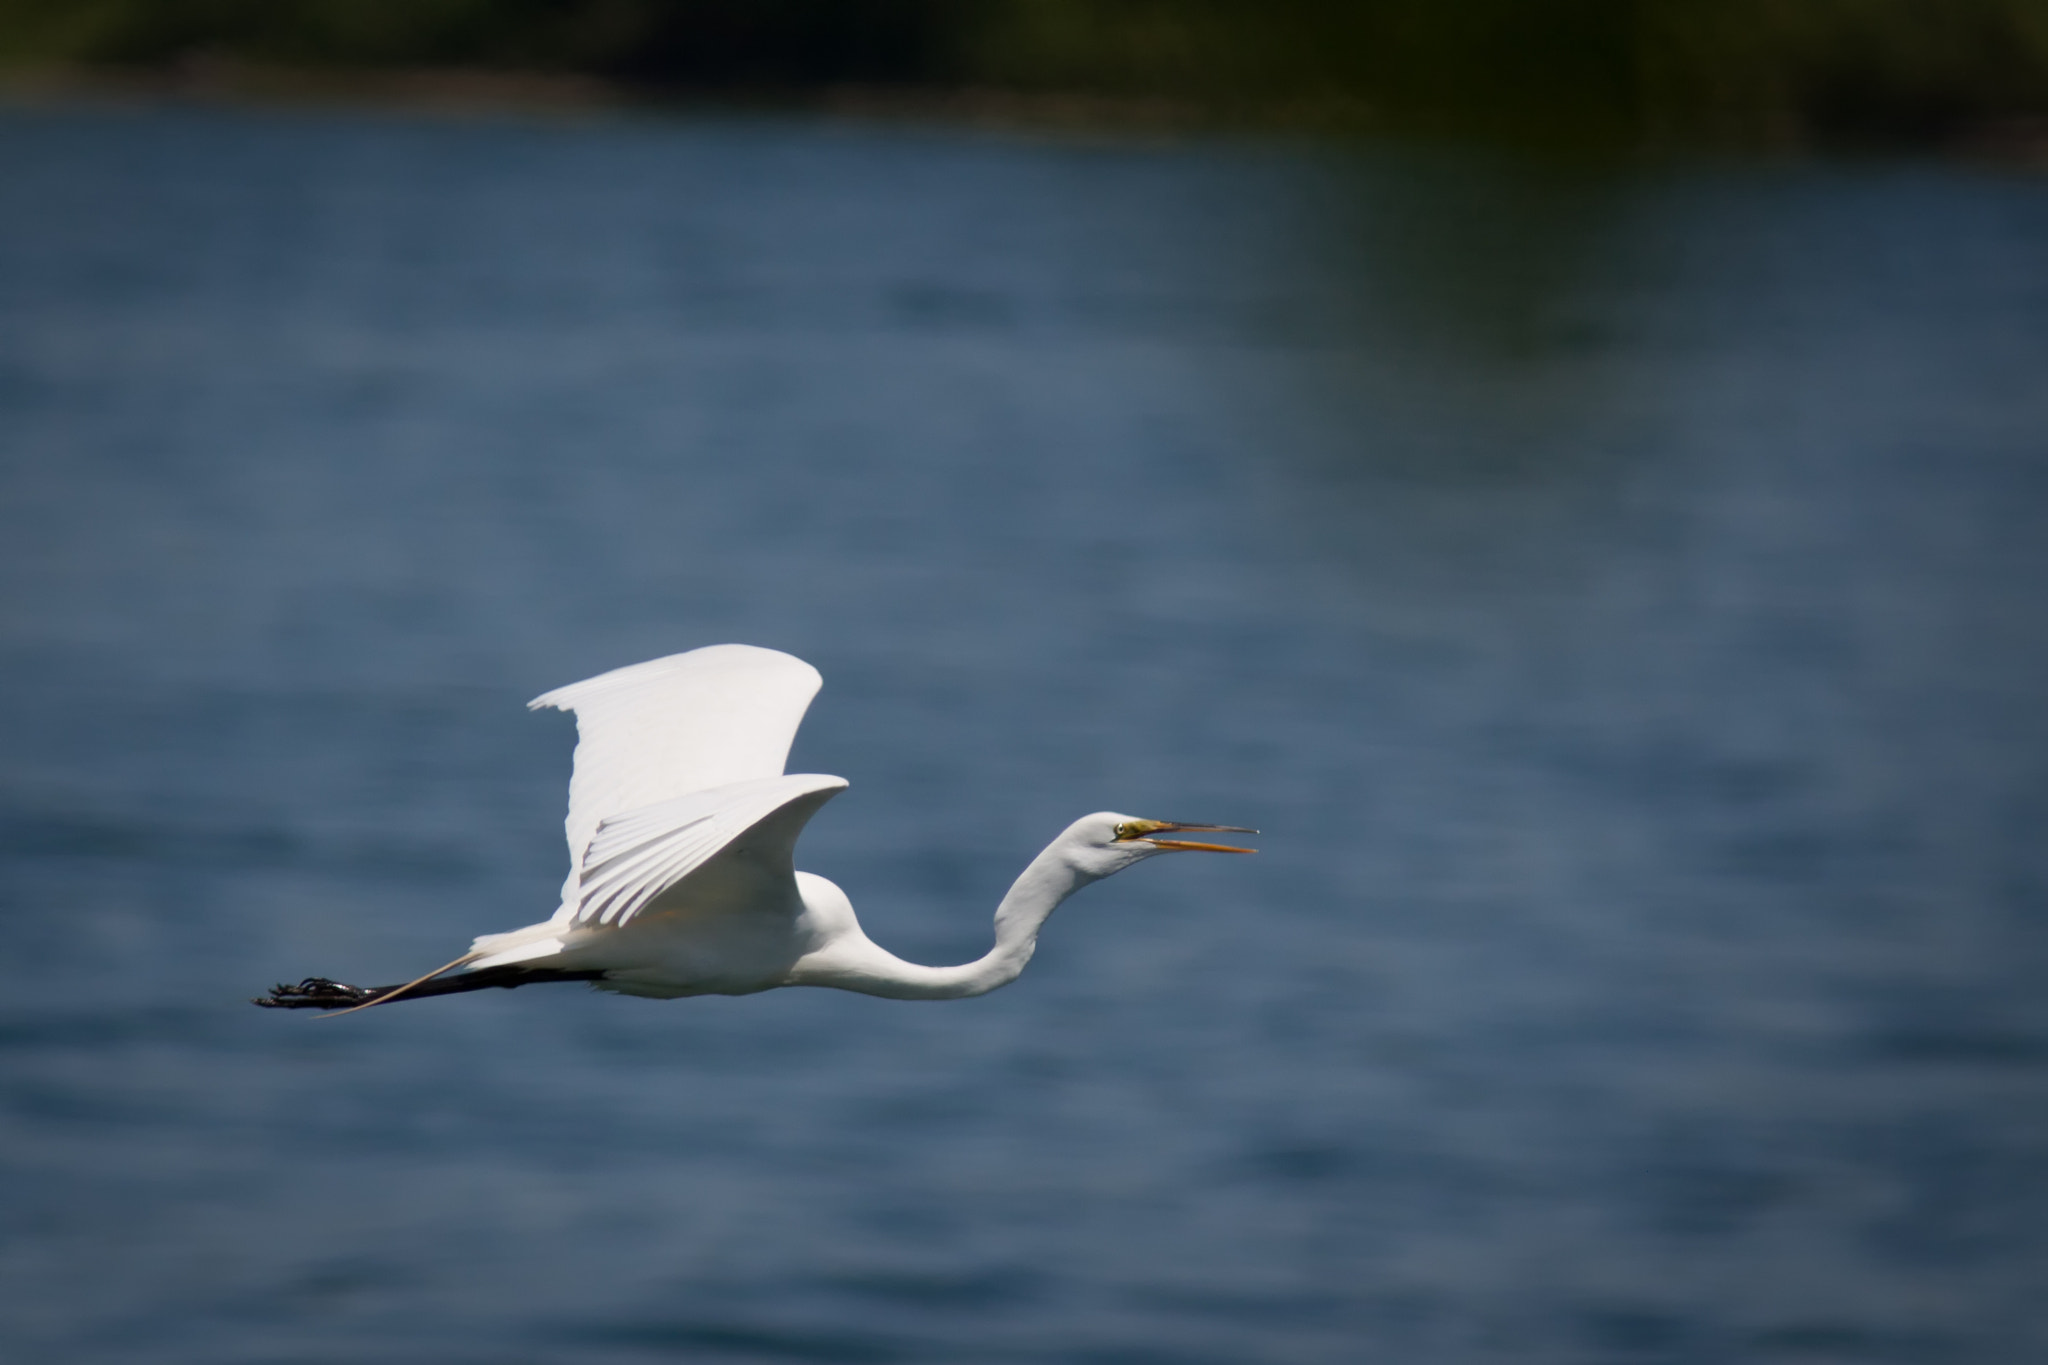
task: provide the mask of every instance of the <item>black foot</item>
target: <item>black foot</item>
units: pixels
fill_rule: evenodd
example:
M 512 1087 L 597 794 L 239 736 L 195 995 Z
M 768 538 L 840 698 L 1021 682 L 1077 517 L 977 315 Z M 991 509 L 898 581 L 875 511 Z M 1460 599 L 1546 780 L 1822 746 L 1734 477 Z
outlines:
M 324 978 L 306 978 L 296 985 L 279 984 L 273 987 L 267 997 L 253 999 L 251 1003 L 267 1008 L 301 1009 L 338 1009 L 360 1004 L 380 993 L 376 990 L 347 985 Z

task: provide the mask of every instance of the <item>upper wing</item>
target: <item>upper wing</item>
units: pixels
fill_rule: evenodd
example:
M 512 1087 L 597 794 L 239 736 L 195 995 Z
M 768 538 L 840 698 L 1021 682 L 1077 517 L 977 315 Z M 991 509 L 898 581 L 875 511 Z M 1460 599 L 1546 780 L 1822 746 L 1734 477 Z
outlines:
M 749 900 L 792 878 L 795 838 L 818 808 L 848 785 L 843 778 L 821 775 L 791 775 L 737 783 L 641 808 L 602 821 L 589 845 L 576 880 L 574 923 L 617 926 L 628 921 L 661 894 L 727 852 L 745 855 L 732 873 L 751 879 L 738 891 Z
M 822 680 L 814 668 L 787 653 L 727 643 L 618 669 L 547 693 L 528 703 L 530 708 L 552 707 L 576 713 L 579 734 L 565 825 L 572 869 L 564 890 L 564 911 L 576 904 L 578 875 L 592 840 L 604 818 L 732 783 L 780 775 L 796 731 Z

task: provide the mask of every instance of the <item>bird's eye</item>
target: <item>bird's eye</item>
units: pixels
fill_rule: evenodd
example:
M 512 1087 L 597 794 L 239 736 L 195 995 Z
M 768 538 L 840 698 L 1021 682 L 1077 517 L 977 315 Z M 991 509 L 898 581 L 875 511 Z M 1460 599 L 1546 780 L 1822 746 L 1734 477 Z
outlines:
M 1136 832 L 1128 821 L 1116 824 L 1113 833 L 1115 841 L 1123 841 L 1133 837 Z

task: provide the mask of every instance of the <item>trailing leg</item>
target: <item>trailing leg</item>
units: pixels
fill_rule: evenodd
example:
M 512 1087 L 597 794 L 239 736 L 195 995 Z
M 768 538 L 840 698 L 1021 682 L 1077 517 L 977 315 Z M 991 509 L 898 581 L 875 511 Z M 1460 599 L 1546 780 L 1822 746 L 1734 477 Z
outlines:
M 553 982 L 601 980 L 603 971 L 571 971 L 514 965 L 444 976 L 435 975 L 412 983 L 369 988 L 359 987 L 317 977 L 305 979 L 295 985 L 278 984 L 264 997 L 252 999 L 251 1003 L 268 1008 L 343 1011 L 385 1002 L 468 992 L 492 988 L 511 989 L 526 985 Z

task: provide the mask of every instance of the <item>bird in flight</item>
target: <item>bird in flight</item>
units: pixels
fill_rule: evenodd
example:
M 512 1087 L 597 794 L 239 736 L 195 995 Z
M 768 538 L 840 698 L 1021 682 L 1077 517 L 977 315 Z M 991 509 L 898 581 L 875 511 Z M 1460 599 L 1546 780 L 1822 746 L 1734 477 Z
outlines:
M 1170 850 L 1245 853 L 1254 850 L 1171 837 L 1190 832 L 1258 832 L 1241 827 L 1157 821 L 1104 811 L 1075 820 L 1026 866 L 995 911 L 993 949 L 972 963 L 936 968 L 902 961 L 867 938 L 846 895 L 828 879 L 794 869 L 794 844 L 812 815 L 849 784 L 837 776 L 783 773 L 789 747 L 822 678 L 808 663 L 776 650 L 726 643 L 629 666 L 544 694 L 528 706 L 574 712 L 578 726 L 566 828 L 572 863 L 558 910 L 545 922 L 475 939 L 469 952 L 432 972 L 396 986 L 361 988 L 318 977 L 275 987 L 255 1005 L 346 1013 L 399 1000 L 550 982 L 582 981 L 611 992 L 656 998 L 751 993 L 787 985 L 828 987 L 899 999 L 948 999 L 980 995 L 1013 981 L 1030 960 L 1043 922 L 1074 891 Z

